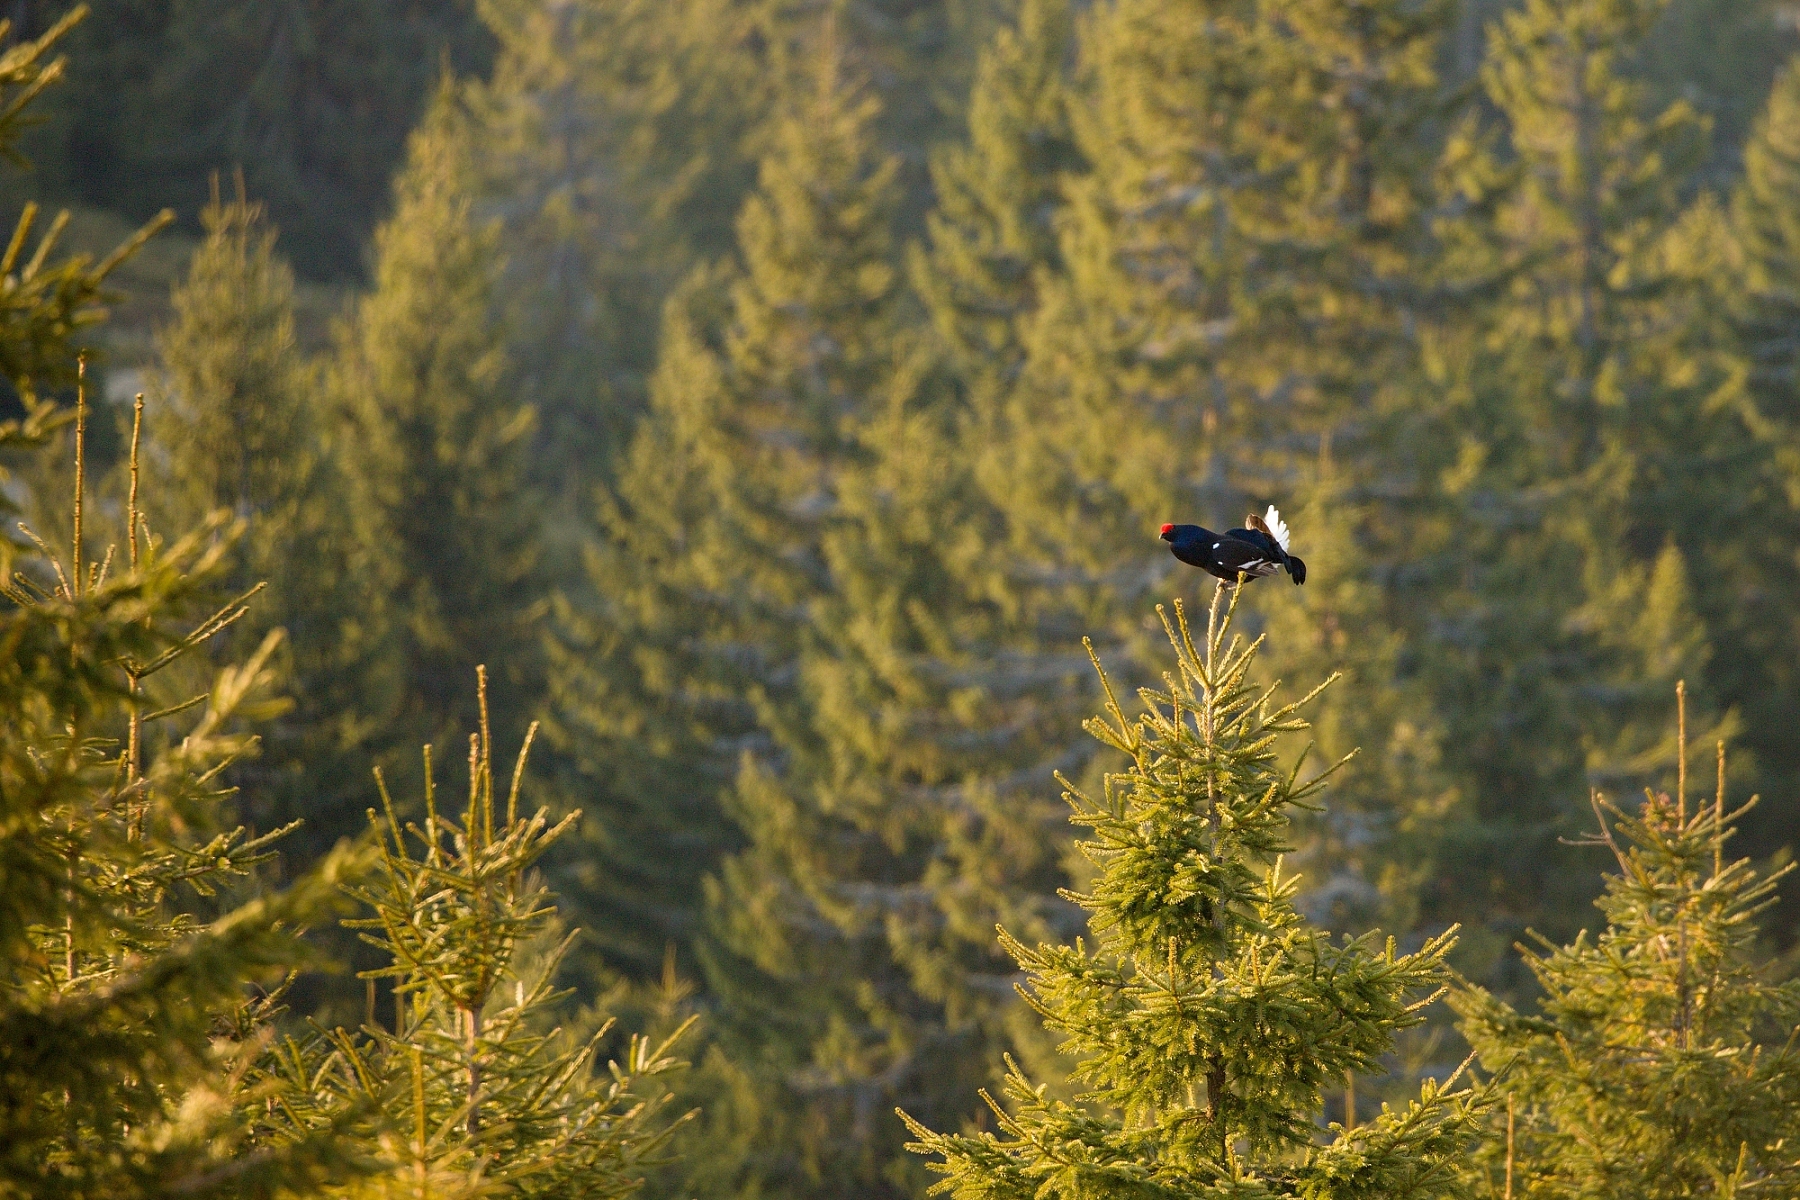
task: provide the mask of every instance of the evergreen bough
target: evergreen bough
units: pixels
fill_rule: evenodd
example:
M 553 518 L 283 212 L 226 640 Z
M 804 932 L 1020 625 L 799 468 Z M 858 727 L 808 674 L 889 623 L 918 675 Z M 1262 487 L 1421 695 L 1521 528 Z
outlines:
M 1087 724 L 1092 735 L 1132 760 L 1095 798 L 1064 781 L 1073 821 L 1094 831 L 1080 847 L 1099 873 L 1085 893 L 1069 895 L 1087 909 L 1097 944 L 1025 946 L 1001 930 L 1002 941 L 1030 978 L 1019 992 L 1079 1062 L 1071 1079 L 1085 1089 L 1072 1101 L 1055 1098 L 1009 1061 L 1004 1106 L 985 1094 L 1001 1133 L 934 1133 L 902 1112 L 921 1154 L 941 1155 L 939 1191 L 962 1197 L 1413 1197 L 1451 1193 L 1485 1099 L 1480 1091 L 1426 1080 L 1416 1101 L 1354 1129 L 1318 1125 L 1323 1093 L 1350 1072 L 1369 1072 L 1445 987 L 1452 930 L 1405 955 L 1373 933 L 1336 942 L 1303 921 L 1292 904 L 1298 881 L 1280 870 L 1292 808 L 1309 807 L 1332 771 L 1304 775 L 1305 754 L 1286 767 L 1278 750 L 1285 737 L 1307 728 L 1299 710 L 1326 686 L 1291 704 L 1249 683 L 1259 642 L 1234 637 L 1222 590 L 1214 599 L 1203 641 L 1196 643 L 1180 603 L 1163 621 L 1177 661 L 1162 690 L 1141 689 L 1142 713 L 1127 718 L 1101 668 L 1108 711 Z

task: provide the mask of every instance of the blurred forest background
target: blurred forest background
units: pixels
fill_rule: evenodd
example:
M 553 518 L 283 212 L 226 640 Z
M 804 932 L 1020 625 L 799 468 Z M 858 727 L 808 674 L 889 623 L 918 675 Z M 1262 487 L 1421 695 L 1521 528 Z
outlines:
M 704 1111 L 652 1195 L 917 1195 L 895 1104 L 940 1129 L 974 1119 L 1004 1049 L 1034 1064 L 1052 1056 L 992 935 L 1072 940 L 1085 918 L 1057 892 L 1086 878 L 1053 772 L 1092 784 L 1106 766 L 1079 724 L 1100 704 L 1082 636 L 1125 688 L 1155 678 L 1158 601 L 1212 594 L 1155 539 L 1164 520 L 1223 525 L 1277 502 L 1311 577 L 1252 587 L 1240 619 L 1268 637 L 1261 670 L 1305 684 L 1341 670 L 1315 721 L 1325 756 L 1361 751 L 1299 831 L 1304 910 L 1332 929 L 1386 928 L 1414 946 L 1460 922 L 1457 969 L 1501 995 L 1529 999 L 1533 983 L 1512 947 L 1528 927 L 1560 941 L 1593 922 L 1601 862 L 1577 845 L 1590 787 L 1627 798 L 1674 763 L 1669 697 L 1685 679 L 1693 742 L 1731 741 L 1731 793 L 1763 795 L 1739 847 L 1767 864 L 1787 857 L 1800 819 L 1800 65 L 1800 7 L 1769 0 L 590 0 L 94 0 L 3 192 L 11 218 L 29 198 L 73 213 L 64 244 L 103 253 L 165 206 L 177 221 L 116 271 L 113 315 L 96 330 L 89 479 L 120 497 L 134 392 L 144 392 L 151 528 L 185 529 L 221 507 L 252 522 L 217 588 L 270 587 L 229 638 L 241 655 L 279 626 L 286 710 L 231 779 L 252 828 L 305 818 L 283 860 L 292 871 L 365 827 L 374 763 L 411 796 L 423 743 L 453 757 L 476 723 L 475 665 L 486 663 L 498 744 L 542 721 L 532 782 L 584 821 L 545 860 L 565 921 L 586 931 L 562 969 L 579 996 L 651 1024 L 702 1014 L 679 1093 Z M 62 446 L 11 454 L 9 493 L 40 527 L 60 528 L 70 463 Z M 294 993 L 302 1010 L 361 1012 L 362 984 L 321 975 Z M 63 5 L 7 0 L 13 38 L 42 34 Z M 1785 949 L 1795 924 L 1781 909 L 1764 923 Z M 341 935 L 334 952 L 363 967 L 371 950 Z M 1418 1053 L 1455 1062 L 1454 1037 Z

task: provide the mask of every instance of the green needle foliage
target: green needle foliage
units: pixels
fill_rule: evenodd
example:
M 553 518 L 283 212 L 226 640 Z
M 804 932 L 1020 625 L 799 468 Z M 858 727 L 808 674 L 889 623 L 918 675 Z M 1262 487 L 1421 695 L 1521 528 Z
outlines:
M 327 1114 L 307 1136 L 269 1147 L 254 1146 L 254 1118 L 282 1099 L 279 1083 L 254 1079 L 251 1066 L 266 1044 L 277 1001 L 267 989 L 310 958 L 295 931 L 329 914 L 360 856 L 340 846 L 284 890 L 269 888 L 259 872 L 287 827 L 259 834 L 218 821 L 231 796 L 220 776 L 256 748 L 241 723 L 267 717 L 272 635 L 247 660 L 211 671 L 196 694 L 168 691 L 172 665 L 201 656 L 245 610 L 243 596 L 199 621 L 187 618 L 208 593 L 241 528 L 204 527 L 168 546 L 147 536 L 132 494 L 126 555 L 84 562 L 81 494 L 85 405 L 78 404 L 73 548 L 65 561 L 39 542 L 40 555 L 0 584 L 0 930 L 0 1195 L 57 1197 L 270 1196 L 330 1179 L 354 1164 L 337 1137 L 345 1113 Z
M 1475 1160 L 1477 1191 L 1532 1200 L 1792 1196 L 1800 1186 L 1800 982 L 1772 982 L 1774 963 L 1759 952 L 1758 917 L 1776 904 L 1775 884 L 1791 867 L 1760 875 L 1748 860 L 1725 861 L 1724 844 L 1756 799 L 1732 811 L 1725 807 L 1725 752 L 1719 743 L 1719 785 L 1712 804 L 1688 811 L 1684 756 L 1675 798 L 1651 791 L 1635 816 L 1592 794 L 1599 831 L 1589 844 L 1608 847 L 1619 866 L 1596 905 L 1607 917 L 1604 930 L 1560 947 L 1541 940 L 1543 951 L 1521 948 L 1544 994 L 1533 1016 L 1474 986 L 1453 997 L 1461 1028 L 1487 1069 L 1502 1073 L 1509 1106 Z
M 1303 921 L 1292 904 L 1298 883 L 1280 870 L 1292 809 L 1309 806 L 1332 771 L 1307 776 L 1279 762 L 1280 743 L 1307 726 L 1299 712 L 1323 687 L 1288 705 L 1250 683 L 1258 645 L 1233 635 L 1221 588 L 1197 645 L 1180 604 L 1165 626 L 1177 661 L 1162 690 L 1142 689 L 1143 713 L 1128 719 L 1104 676 L 1108 712 L 1088 725 L 1093 736 L 1132 759 L 1128 771 L 1108 776 L 1099 798 L 1067 786 L 1074 822 L 1094 832 L 1080 847 L 1099 873 L 1085 893 L 1072 895 L 1089 913 L 1097 944 L 1024 946 L 1002 930 L 1002 941 L 1031 979 L 1020 992 L 1079 1061 L 1072 1078 L 1087 1089 L 1072 1102 L 1054 1098 L 1012 1065 L 1003 1106 L 989 1099 L 1002 1134 L 936 1134 L 904 1114 L 920 1153 L 944 1156 L 935 1190 L 963 1197 L 1409 1197 L 1448 1194 L 1484 1103 L 1481 1093 L 1426 1081 L 1417 1101 L 1351 1131 L 1334 1124 L 1322 1140 L 1317 1123 L 1324 1091 L 1349 1071 L 1368 1072 L 1443 990 L 1452 932 L 1407 955 L 1372 934 L 1336 942 Z
M 545 851 L 578 822 L 579 812 L 552 823 L 546 809 L 522 815 L 519 800 L 533 727 L 517 760 L 502 812 L 497 810 L 483 670 L 479 689 L 481 733 L 471 738 L 468 803 L 460 820 L 441 813 L 429 748 L 425 751 L 424 823 L 402 822 L 378 770 L 384 814 L 368 813 L 381 850 L 378 869 L 348 890 L 371 914 L 344 922 L 390 960 L 362 976 L 371 981 L 369 1018 L 359 1032 L 336 1029 L 306 1044 L 291 1042 L 263 1068 L 309 1101 L 283 1111 L 266 1134 L 275 1141 L 296 1140 L 333 1113 L 362 1110 L 382 1115 L 359 1131 L 362 1148 L 385 1163 L 383 1172 L 357 1181 L 346 1194 L 360 1196 L 620 1197 L 633 1191 L 677 1125 L 660 1114 L 670 1097 L 657 1078 L 679 1067 L 670 1052 L 691 1021 L 660 1041 L 633 1036 L 622 1061 L 594 1069 L 612 1022 L 579 1041 L 553 1025 L 553 1008 L 569 995 L 552 981 L 575 934 L 566 935 L 546 956 L 527 952 L 554 927 L 556 909 L 533 868 Z M 375 1021 L 373 980 L 393 980 L 397 1019 L 391 1030 Z

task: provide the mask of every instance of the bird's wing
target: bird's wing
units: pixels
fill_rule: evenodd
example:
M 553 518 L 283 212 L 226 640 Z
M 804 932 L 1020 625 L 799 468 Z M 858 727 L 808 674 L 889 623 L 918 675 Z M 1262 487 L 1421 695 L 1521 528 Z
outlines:
M 1211 551 L 1214 564 L 1229 572 L 1246 572 L 1254 575 L 1267 573 L 1276 566 L 1276 561 L 1267 549 L 1252 542 L 1227 535 L 1219 540 Z
M 1258 527 L 1272 536 L 1284 553 L 1289 549 L 1290 534 L 1276 507 L 1271 503 L 1266 513 L 1257 523 Z

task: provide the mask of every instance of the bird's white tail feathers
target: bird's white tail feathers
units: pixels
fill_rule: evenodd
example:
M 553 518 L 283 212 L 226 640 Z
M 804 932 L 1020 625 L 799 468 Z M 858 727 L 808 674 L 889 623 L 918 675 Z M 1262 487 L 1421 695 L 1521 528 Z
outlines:
M 1264 521 L 1270 532 L 1284 552 L 1289 550 L 1289 530 L 1275 506 L 1271 503 L 1264 517 Z

